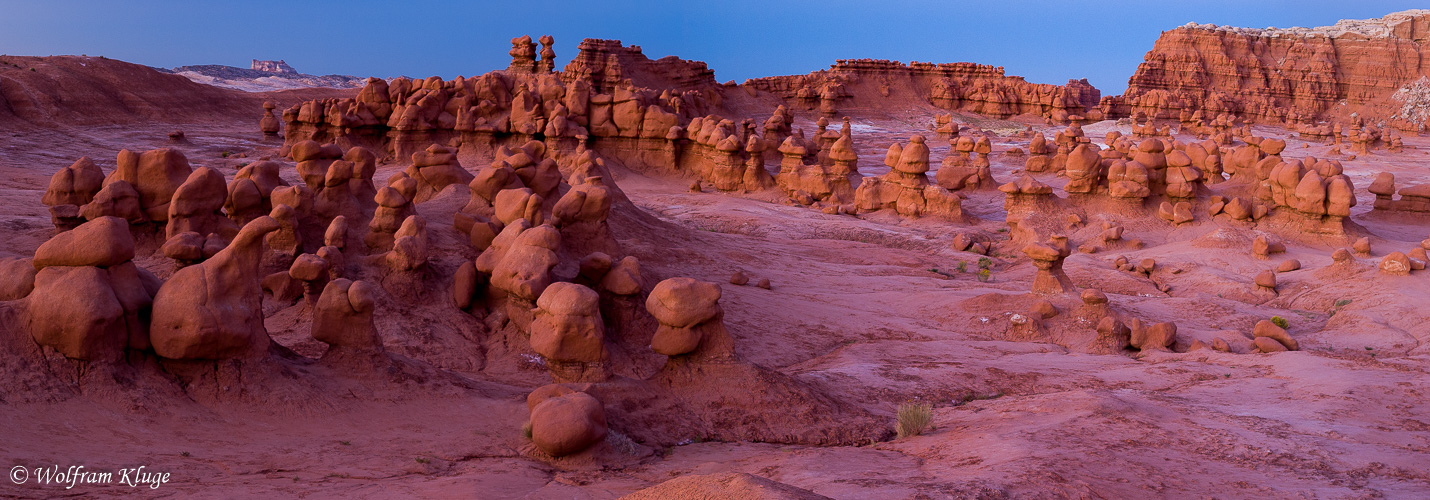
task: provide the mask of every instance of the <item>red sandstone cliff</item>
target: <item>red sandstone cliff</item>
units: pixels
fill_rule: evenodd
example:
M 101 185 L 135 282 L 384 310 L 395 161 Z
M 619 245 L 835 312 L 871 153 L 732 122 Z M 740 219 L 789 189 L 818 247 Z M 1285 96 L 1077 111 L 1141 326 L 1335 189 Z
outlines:
M 1253 29 L 1190 24 L 1163 33 L 1129 82 L 1127 93 L 1102 99 L 1102 109 L 1111 118 L 1143 112 L 1158 118 L 1178 118 L 1184 110 L 1215 114 L 1230 113 L 1267 122 L 1290 122 L 1349 118 L 1351 114 L 1408 128 L 1407 120 L 1417 126 L 1424 123 L 1422 104 L 1395 94 L 1430 73 L 1425 60 L 1430 39 L 1430 10 L 1416 10 L 1391 14 L 1379 19 L 1342 21 L 1333 26 L 1315 28 Z
M 919 62 L 904 63 L 887 60 L 858 59 L 837 61 L 831 68 L 804 75 L 780 76 L 748 80 L 742 86 L 793 100 L 810 108 L 817 106 L 831 114 L 835 108 L 875 107 L 887 104 L 880 99 L 917 98 L 945 109 L 966 111 L 1001 117 L 1023 114 L 1048 116 L 1061 121 L 1070 115 L 1079 116 L 1096 107 L 1101 93 L 1085 80 L 1069 80 L 1068 85 L 1033 84 L 1017 76 L 1006 76 L 1002 67 L 963 62 L 938 64 Z

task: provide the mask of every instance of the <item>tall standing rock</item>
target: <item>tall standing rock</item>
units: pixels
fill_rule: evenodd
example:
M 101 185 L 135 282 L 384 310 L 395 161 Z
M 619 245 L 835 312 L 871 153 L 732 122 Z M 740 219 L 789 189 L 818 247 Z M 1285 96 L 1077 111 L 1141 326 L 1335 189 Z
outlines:
M 261 305 L 260 266 L 263 236 L 279 229 L 279 223 L 271 217 L 260 217 L 246 225 L 227 248 L 200 264 L 179 269 L 160 289 L 154 300 L 151 335 L 155 352 L 162 357 L 174 359 L 217 359 L 258 357 L 267 352 L 270 341 L 264 325 Z

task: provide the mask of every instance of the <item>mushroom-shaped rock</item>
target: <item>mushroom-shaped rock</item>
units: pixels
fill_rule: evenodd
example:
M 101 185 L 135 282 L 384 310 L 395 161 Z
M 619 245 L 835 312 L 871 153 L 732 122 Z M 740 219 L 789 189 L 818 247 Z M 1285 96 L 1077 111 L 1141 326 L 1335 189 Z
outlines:
M 909 174 L 923 174 L 929 171 L 929 148 L 925 143 L 926 139 L 920 135 L 915 135 L 909 138 L 909 145 L 901 149 L 894 169 Z M 891 147 L 890 153 L 894 152 Z
M 277 135 L 281 129 L 280 120 L 275 116 L 273 111 L 277 105 L 271 101 L 265 101 L 263 104 L 264 113 L 260 120 L 260 130 L 266 135 Z
M 507 189 L 499 192 L 494 203 L 496 219 L 505 224 L 510 224 L 518 219 L 525 219 L 535 224 L 540 224 L 542 220 L 542 205 L 544 201 L 543 196 L 534 193 L 530 188 L 521 188 L 519 189 Z
M 1081 293 L 1080 297 L 1084 304 L 1093 305 L 1106 304 L 1108 301 L 1108 297 L 1100 290 L 1093 288 L 1087 288 Z
M 1353 257 L 1349 251 L 1343 248 L 1339 248 L 1332 252 L 1332 256 L 1333 262 L 1338 263 L 1348 263 L 1352 261 Z
M 722 334 L 727 337 L 724 341 L 729 342 L 728 333 L 724 331 L 722 310 L 718 302 L 721 296 L 720 285 L 683 277 L 666 279 L 653 288 L 646 302 L 647 309 L 660 324 L 651 341 L 651 347 L 658 353 L 669 356 L 677 356 L 693 353 L 705 343 L 707 334 Z M 719 332 L 711 332 L 710 324 L 718 328 Z
M 290 267 L 289 272 L 290 277 L 303 283 L 304 296 L 311 304 L 317 300 L 320 289 L 325 283 L 328 277 L 330 265 L 328 261 L 314 254 L 302 254 L 296 258 Z
M 1395 176 L 1391 173 L 1383 172 L 1378 174 L 1368 188 L 1368 191 L 1380 197 L 1391 197 L 1395 192 Z
M 332 246 L 341 249 L 345 248 L 348 235 L 349 229 L 346 217 L 340 215 L 333 218 L 325 232 L 324 237 L 324 246 Z
M 30 333 L 36 343 L 53 348 L 68 357 L 76 359 L 113 361 L 121 358 L 125 348 L 143 350 L 150 348 L 148 315 L 153 296 L 161 284 L 157 278 L 127 260 L 115 261 L 124 248 L 132 248 L 133 243 L 128 231 L 105 231 L 104 226 L 125 226 L 122 220 L 106 217 L 81 225 L 76 230 L 56 235 L 55 240 L 78 233 L 92 239 L 116 239 L 116 242 L 90 242 L 92 249 L 122 249 L 118 252 L 76 253 L 63 258 L 0 260 L 0 268 L 5 274 L 0 280 L 0 299 L 9 300 L 24 297 Z M 47 251 L 58 247 L 50 244 Z
M 536 302 L 537 308 L 531 328 L 530 341 L 532 349 L 551 361 L 585 363 L 603 361 L 606 356 L 604 341 L 604 327 L 599 308 L 599 295 L 593 290 L 582 285 L 564 282 L 556 282 L 547 287 Z
M 373 321 L 377 294 L 376 288 L 367 281 L 350 281 L 346 279 L 337 279 L 327 283 L 314 306 L 313 319 L 310 331 L 312 337 L 331 346 L 330 350 L 340 348 L 351 348 L 369 350 L 382 350 L 382 342 Z
M 1034 278 L 1033 287 L 1033 292 L 1041 294 L 1054 294 L 1075 291 L 1076 287 L 1062 270 L 1063 260 L 1070 254 L 1066 246 L 1066 238 L 1061 236 L 1055 236 L 1047 243 L 1033 243 L 1024 247 L 1023 252 L 1031 258 L 1038 270 Z

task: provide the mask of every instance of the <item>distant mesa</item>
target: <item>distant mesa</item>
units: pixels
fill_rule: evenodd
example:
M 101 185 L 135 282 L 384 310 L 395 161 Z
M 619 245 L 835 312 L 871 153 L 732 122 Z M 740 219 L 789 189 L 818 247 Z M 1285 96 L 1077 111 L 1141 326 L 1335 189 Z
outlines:
M 366 79 L 345 75 L 329 75 L 319 76 L 300 73 L 284 60 L 261 60 L 253 59 L 249 69 L 223 65 L 203 65 L 183 66 L 164 71 L 184 76 L 198 83 L 252 92 L 256 92 L 316 87 L 341 88 L 360 88 Z
M 288 74 L 299 74 L 294 68 L 281 59 L 276 61 L 268 60 L 258 60 L 254 59 L 251 64 L 250 69 L 269 73 Z

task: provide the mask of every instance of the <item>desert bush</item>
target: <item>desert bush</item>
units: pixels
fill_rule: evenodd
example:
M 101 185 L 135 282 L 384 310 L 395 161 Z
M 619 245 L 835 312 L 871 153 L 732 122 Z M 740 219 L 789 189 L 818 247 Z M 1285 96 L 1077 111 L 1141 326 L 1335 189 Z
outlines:
M 898 438 L 920 435 L 929 428 L 932 418 L 932 406 L 925 402 L 909 402 L 899 405 L 897 412 L 896 434 Z
M 1273 316 L 1270 320 L 1273 324 L 1283 329 L 1289 328 L 1289 322 L 1285 318 L 1278 316 Z

